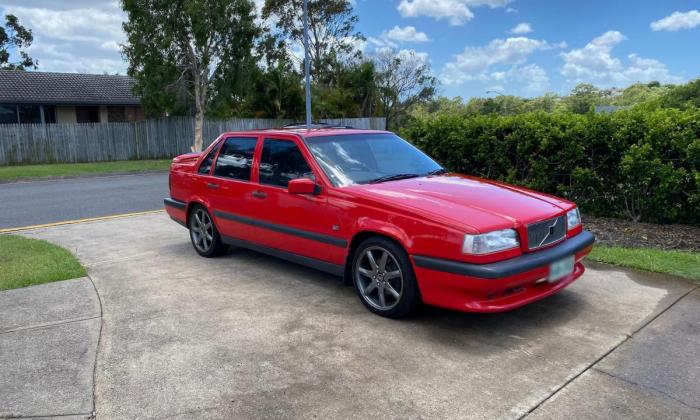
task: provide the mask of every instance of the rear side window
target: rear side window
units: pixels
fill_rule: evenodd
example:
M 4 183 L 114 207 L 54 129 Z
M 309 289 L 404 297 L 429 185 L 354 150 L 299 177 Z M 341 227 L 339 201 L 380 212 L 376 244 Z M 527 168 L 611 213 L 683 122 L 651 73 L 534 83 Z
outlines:
M 287 188 L 289 181 L 293 179 L 302 178 L 307 178 L 314 179 L 313 173 L 298 147 L 291 141 L 269 139 L 265 139 L 260 163 L 259 176 L 260 183 Z
M 252 162 L 257 139 L 255 138 L 227 138 L 215 163 L 214 175 L 224 177 L 248 181 L 250 180 Z
M 198 172 L 200 174 L 209 174 L 212 164 L 217 152 L 221 145 L 221 142 L 214 147 L 207 155 L 200 165 Z

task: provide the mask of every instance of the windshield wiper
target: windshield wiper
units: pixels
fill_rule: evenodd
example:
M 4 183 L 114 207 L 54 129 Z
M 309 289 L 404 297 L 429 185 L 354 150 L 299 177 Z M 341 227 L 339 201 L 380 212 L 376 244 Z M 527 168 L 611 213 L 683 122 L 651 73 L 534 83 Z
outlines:
M 390 181 L 397 180 L 413 178 L 421 176 L 419 174 L 411 173 L 403 173 L 399 174 L 395 174 L 387 175 L 373 179 L 366 182 L 372 184 Z
M 440 168 L 429 172 L 425 175 L 428 176 L 445 174 L 449 172 L 448 170 L 444 168 Z

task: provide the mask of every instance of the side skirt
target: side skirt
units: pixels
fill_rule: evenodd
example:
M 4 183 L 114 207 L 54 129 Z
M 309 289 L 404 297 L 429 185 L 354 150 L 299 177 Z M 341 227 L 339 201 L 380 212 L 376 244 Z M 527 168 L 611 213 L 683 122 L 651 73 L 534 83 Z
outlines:
M 305 266 L 337 276 L 343 277 L 345 273 L 345 267 L 341 265 L 337 265 L 313 258 L 308 257 L 260 245 L 247 241 L 227 236 L 222 236 L 222 242 L 225 244 L 248 249 L 275 257 L 297 264 Z

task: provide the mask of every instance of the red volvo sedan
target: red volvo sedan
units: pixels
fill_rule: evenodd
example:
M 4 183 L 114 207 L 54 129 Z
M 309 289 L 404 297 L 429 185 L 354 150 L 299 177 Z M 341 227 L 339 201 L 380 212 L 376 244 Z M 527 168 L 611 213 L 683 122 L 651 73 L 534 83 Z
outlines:
M 171 218 L 188 228 L 195 251 L 203 257 L 220 255 L 230 246 L 247 248 L 340 276 L 353 285 L 363 304 L 372 312 L 389 317 L 403 317 L 422 303 L 473 313 L 507 311 L 549 296 L 571 284 L 584 273 L 583 259 L 591 250 L 595 237 L 584 229 L 575 203 L 530 190 L 488 180 L 450 173 L 421 151 L 391 132 L 325 127 L 312 128 L 293 127 L 280 129 L 224 133 L 203 152 L 175 157 L 170 172 L 170 194 L 164 205 Z

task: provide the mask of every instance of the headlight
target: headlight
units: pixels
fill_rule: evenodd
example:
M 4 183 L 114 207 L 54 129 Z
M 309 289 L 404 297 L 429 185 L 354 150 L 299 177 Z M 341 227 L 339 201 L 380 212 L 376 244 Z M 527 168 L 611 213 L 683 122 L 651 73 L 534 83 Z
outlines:
M 567 214 L 567 224 L 568 230 L 570 230 L 579 225 L 581 222 L 580 214 L 578 208 L 574 208 L 576 209 L 570 210 Z
M 478 235 L 465 235 L 462 247 L 462 252 L 466 254 L 485 254 L 515 248 L 519 246 L 519 241 L 517 232 L 513 229 L 505 229 Z

